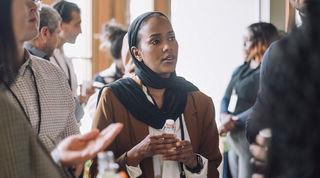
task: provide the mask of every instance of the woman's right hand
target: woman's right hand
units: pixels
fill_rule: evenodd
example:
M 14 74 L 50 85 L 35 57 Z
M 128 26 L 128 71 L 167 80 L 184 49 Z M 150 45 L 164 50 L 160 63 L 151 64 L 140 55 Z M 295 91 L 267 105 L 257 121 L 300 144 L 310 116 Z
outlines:
M 236 116 L 233 116 L 229 114 L 225 113 L 221 113 L 220 116 L 221 125 L 218 130 L 219 130 L 220 137 L 221 136 L 225 136 L 227 132 L 228 132 L 234 128 L 235 126 L 235 124 Z
M 176 148 L 176 143 L 177 143 L 179 139 L 177 139 L 175 135 L 171 134 L 151 135 L 149 134 L 147 137 L 134 147 L 130 150 L 127 153 L 127 159 L 126 164 L 130 166 L 138 166 L 138 165 L 143 159 L 159 154 L 161 155 L 170 153 L 174 149 Z

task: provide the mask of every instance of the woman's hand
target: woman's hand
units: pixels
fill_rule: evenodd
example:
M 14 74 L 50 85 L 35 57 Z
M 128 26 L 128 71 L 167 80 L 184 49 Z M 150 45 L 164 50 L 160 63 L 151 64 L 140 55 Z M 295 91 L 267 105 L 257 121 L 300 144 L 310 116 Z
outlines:
M 235 122 L 238 118 L 235 116 L 229 115 L 231 114 L 222 113 L 221 116 L 220 120 L 221 120 L 222 125 L 219 129 L 219 134 L 222 136 L 227 135 L 225 134 L 232 130 L 235 126 Z
M 264 173 L 265 173 L 267 161 L 268 147 L 269 142 L 271 137 L 271 133 L 270 129 L 265 129 L 261 131 L 260 131 L 258 135 L 256 137 L 256 142 L 250 145 L 250 151 L 253 157 L 252 157 L 250 161 L 253 169 L 253 172 L 256 174 L 253 174 L 252 178 L 263 178 Z
M 137 145 L 127 152 L 127 165 L 132 166 L 136 166 L 144 159 L 158 154 L 160 155 L 167 154 L 171 151 L 176 149 L 176 145 L 179 140 L 177 139 L 175 135 L 171 134 L 163 134 L 159 135 L 149 135 Z
M 193 149 L 190 141 L 182 140 L 181 142 L 181 140 L 176 143 L 176 149 L 168 150 L 166 154 L 164 154 L 163 159 L 166 160 L 176 161 L 181 162 L 185 165 L 190 168 L 193 168 L 197 166 L 197 159 L 196 155 L 193 151 Z

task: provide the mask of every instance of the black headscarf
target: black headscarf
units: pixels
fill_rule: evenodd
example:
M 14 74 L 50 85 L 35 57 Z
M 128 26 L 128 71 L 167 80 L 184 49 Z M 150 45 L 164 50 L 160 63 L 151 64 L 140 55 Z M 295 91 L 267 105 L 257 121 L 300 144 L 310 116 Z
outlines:
M 153 71 L 142 62 L 138 61 L 132 53 L 131 48 L 138 45 L 138 33 L 141 27 L 141 24 L 149 17 L 155 13 L 167 18 L 165 15 L 159 12 L 149 12 L 141 15 L 134 20 L 130 26 L 128 32 L 129 47 L 134 63 L 136 66 L 135 72 L 136 74 L 145 86 L 160 89 L 166 89 L 164 95 L 164 99 L 162 108 L 158 108 L 157 106 L 149 101 L 139 85 L 134 80 L 130 78 L 121 79 L 107 86 L 109 87 L 129 112 L 138 120 L 156 129 L 162 129 L 166 119 L 171 119 L 175 120 L 183 113 L 186 106 L 188 92 L 198 91 L 198 88 L 183 78 L 176 76 L 175 72 L 168 78 L 163 78 Z

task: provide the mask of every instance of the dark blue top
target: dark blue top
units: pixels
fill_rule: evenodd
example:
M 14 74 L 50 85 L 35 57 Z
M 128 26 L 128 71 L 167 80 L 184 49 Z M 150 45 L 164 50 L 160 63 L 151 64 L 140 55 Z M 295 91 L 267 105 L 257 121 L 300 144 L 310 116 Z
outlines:
M 230 81 L 228 85 L 223 98 L 221 102 L 221 108 L 220 113 L 227 113 L 238 116 L 239 119 L 235 122 L 237 127 L 244 127 L 246 120 L 248 116 L 251 111 L 250 108 L 254 105 L 257 95 L 259 87 L 260 66 L 255 69 L 250 69 L 250 62 L 246 62 L 237 68 L 233 73 Z M 238 97 L 236 104 L 235 110 L 232 112 L 228 111 L 231 96 L 234 89 Z

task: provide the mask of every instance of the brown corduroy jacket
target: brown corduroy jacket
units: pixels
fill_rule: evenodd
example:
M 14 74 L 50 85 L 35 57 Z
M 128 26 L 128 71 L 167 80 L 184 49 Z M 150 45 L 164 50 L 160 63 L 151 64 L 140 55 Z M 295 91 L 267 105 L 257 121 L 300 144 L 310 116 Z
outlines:
M 221 155 L 218 147 L 219 143 L 218 133 L 215 121 L 214 105 L 210 97 L 198 91 L 189 93 L 186 106 L 184 113 L 185 122 L 189 133 L 194 152 L 199 154 L 208 159 L 208 178 L 218 178 L 219 174 L 217 169 L 221 161 Z M 124 128 L 113 143 L 107 150 L 113 151 L 121 170 L 126 170 L 125 161 L 125 153 L 128 151 L 140 142 L 149 134 L 148 125 L 145 124 L 136 119 L 120 102 L 113 92 L 109 88 L 105 88 L 101 96 L 93 123 L 93 128 L 103 129 L 113 122 L 119 122 L 124 124 Z M 152 156 L 144 160 L 139 164 L 143 174 L 139 177 L 148 178 L 152 178 L 154 177 Z M 96 175 L 96 163 L 95 160 L 90 169 L 91 175 Z

